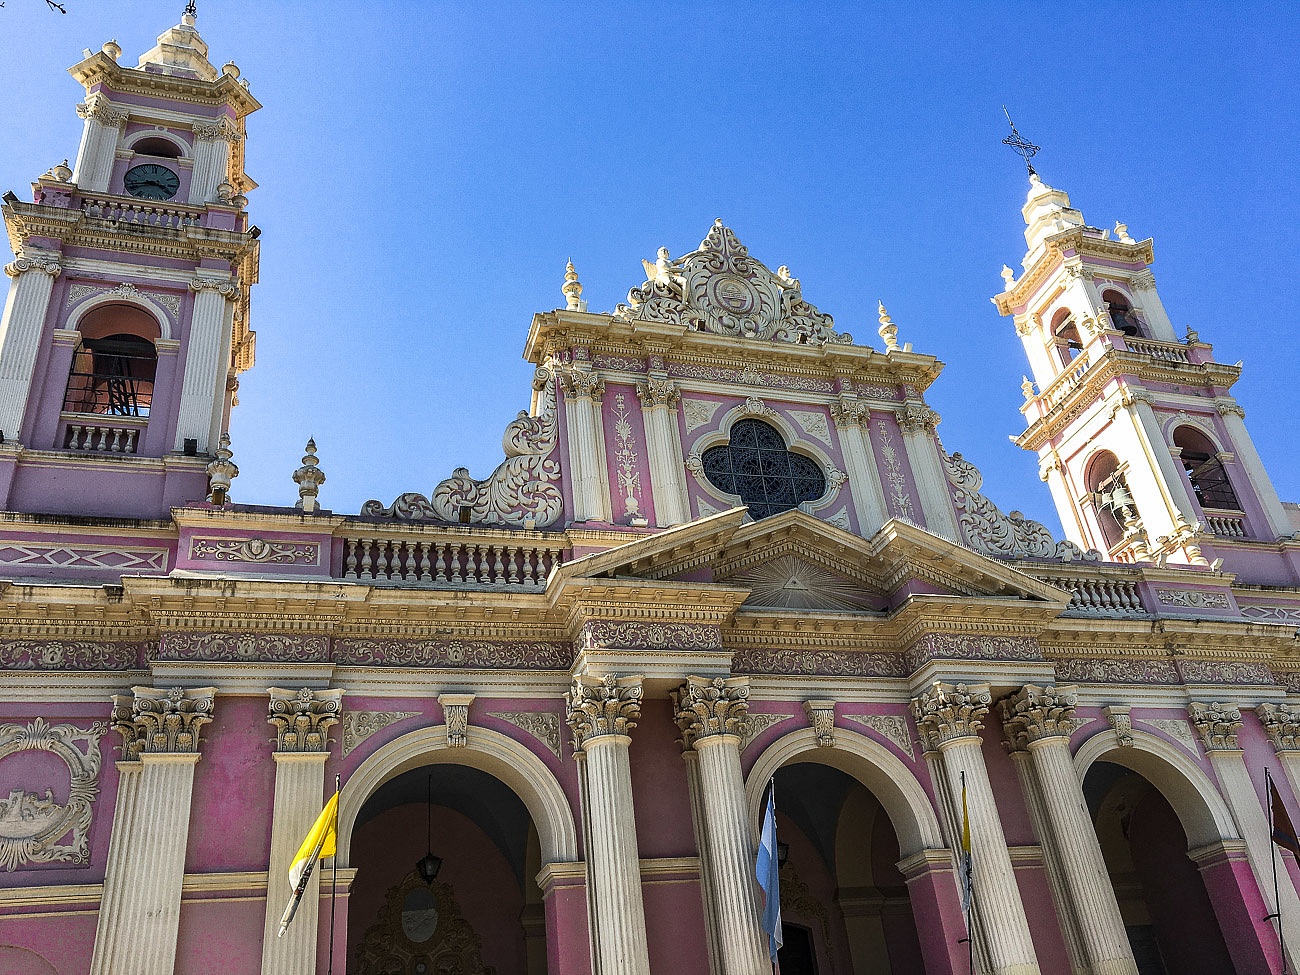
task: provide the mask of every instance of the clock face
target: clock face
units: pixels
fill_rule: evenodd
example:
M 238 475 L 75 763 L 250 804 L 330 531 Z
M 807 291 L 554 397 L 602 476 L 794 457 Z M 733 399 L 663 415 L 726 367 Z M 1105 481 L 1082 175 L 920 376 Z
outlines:
M 124 179 L 124 187 L 128 193 L 139 198 L 155 200 L 167 200 L 174 197 L 179 188 L 179 178 L 176 173 L 161 165 L 155 164 L 145 164 L 133 168 L 126 173 Z

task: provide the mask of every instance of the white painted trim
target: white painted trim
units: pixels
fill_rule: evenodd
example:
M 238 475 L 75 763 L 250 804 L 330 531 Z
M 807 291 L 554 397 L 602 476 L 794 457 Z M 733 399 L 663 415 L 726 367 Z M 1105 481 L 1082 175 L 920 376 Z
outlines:
M 120 304 L 138 307 L 150 313 L 157 320 L 160 333 L 158 339 L 169 340 L 173 338 L 170 316 L 168 312 L 142 292 L 127 296 L 110 291 L 86 299 L 76 305 L 62 327 L 66 330 L 75 330 L 80 332 L 80 322 L 91 312 L 99 307 L 111 304 Z
M 162 139 L 176 146 L 181 152 L 181 159 L 192 159 L 192 149 L 190 145 L 170 130 L 165 128 L 153 128 L 139 131 L 121 140 L 119 148 L 130 149 L 134 150 L 134 144 L 149 138 L 157 138 Z

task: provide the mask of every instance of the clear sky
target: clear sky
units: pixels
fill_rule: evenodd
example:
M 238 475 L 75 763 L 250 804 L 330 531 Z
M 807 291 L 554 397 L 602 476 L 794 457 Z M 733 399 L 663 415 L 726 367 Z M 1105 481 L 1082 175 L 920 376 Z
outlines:
M 315 435 L 327 481 L 320 500 L 338 512 L 432 487 L 459 465 L 485 477 L 501 457 L 501 430 L 529 401 L 531 369 L 519 356 L 532 313 L 560 306 L 565 258 L 573 257 L 592 310 L 609 310 L 644 279 L 640 261 L 665 244 L 675 256 L 694 248 L 717 216 L 768 266 L 789 265 L 809 299 L 860 340 L 879 347 L 874 306 L 882 298 L 906 340 L 948 364 L 927 399 L 943 416 L 942 441 L 981 467 L 990 497 L 1060 528 L 1034 458 L 1007 441 L 1022 430 L 1020 380 L 1027 367 L 1012 326 L 987 300 L 1001 289 L 1000 267 L 1023 258 L 1024 167 L 1000 141 L 1008 105 L 1023 135 L 1045 147 L 1035 163 L 1046 182 L 1064 189 L 1095 227 L 1125 220 L 1135 238 L 1155 237 L 1157 284 L 1177 329 L 1196 328 L 1222 361 L 1247 363 L 1235 393 L 1283 500 L 1300 500 L 1295 400 L 1297 285 L 1300 6 L 1283 3 L 1034 3 L 654 4 L 354 2 L 289 3 L 200 0 L 198 25 L 216 65 L 234 59 L 265 108 L 250 119 L 247 155 L 253 220 L 264 230 L 260 282 L 252 294 L 258 365 L 244 376 L 232 431 L 239 503 L 292 504 L 297 495 L 290 477 L 308 435 Z M 116 37 L 130 65 L 181 12 L 181 0 L 66 0 L 67 16 L 47 12 L 42 0 L 7 0 L 0 10 L 0 188 L 17 190 L 78 147 L 80 87 L 64 73 L 83 51 Z

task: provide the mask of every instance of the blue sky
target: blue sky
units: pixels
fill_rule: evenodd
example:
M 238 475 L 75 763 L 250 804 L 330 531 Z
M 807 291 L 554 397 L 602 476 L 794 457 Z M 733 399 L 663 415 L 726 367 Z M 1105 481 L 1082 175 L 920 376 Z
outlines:
M 430 489 L 458 465 L 484 477 L 501 458 L 500 432 L 528 402 L 531 369 L 519 356 L 532 313 L 558 306 L 565 258 L 575 260 L 592 310 L 609 310 L 643 279 L 640 262 L 664 244 L 676 255 L 692 249 L 720 216 L 761 261 L 790 266 L 810 300 L 858 338 L 878 347 L 874 305 L 883 298 L 906 341 L 948 363 L 927 399 L 943 416 L 941 438 L 984 470 L 986 492 L 1000 504 L 1060 526 L 1033 457 L 1007 441 L 1022 429 L 1019 383 L 1027 365 L 1011 324 L 987 300 L 1002 287 L 998 269 L 1023 257 L 1024 167 L 1001 143 L 1008 104 L 1023 134 L 1044 147 L 1037 168 L 1099 227 L 1124 219 L 1135 238 L 1155 237 L 1157 284 L 1177 329 L 1196 328 L 1222 361 L 1247 365 L 1235 395 L 1283 500 L 1300 500 L 1293 393 L 1300 300 L 1295 246 L 1300 16 L 1291 4 L 879 4 L 275 3 L 201 1 L 198 24 L 216 65 L 234 59 L 265 108 L 249 121 L 248 173 L 261 184 L 249 207 L 263 234 L 261 281 L 253 295 L 259 364 L 244 376 L 232 431 L 238 502 L 290 505 L 302 443 L 314 434 L 327 477 L 322 503 L 352 513 L 367 499 Z M 0 13 L 0 84 L 6 96 L 0 151 L 0 188 L 26 192 L 28 181 L 77 148 L 79 87 L 64 69 L 114 36 L 130 65 L 181 12 L 180 0 L 67 0 L 68 15 L 49 14 L 40 0 L 8 0 Z

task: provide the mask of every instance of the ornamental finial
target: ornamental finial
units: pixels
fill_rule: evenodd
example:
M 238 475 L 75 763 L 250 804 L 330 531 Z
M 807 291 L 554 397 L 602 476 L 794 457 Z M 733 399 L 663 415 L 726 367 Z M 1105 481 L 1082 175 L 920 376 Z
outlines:
M 898 344 L 897 340 L 898 328 L 894 323 L 882 302 L 878 302 L 879 333 L 885 343 L 886 351 L 890 352 L 898 350 Z
M 568 260 L 562 292 L 566 297 L 566 310 L 579 311 L 585 310 L 585 303 L 580 299 L 583 289 L 572 261 Z
M 232 461 L 233 453 L 230 449 L 230 438 L 228 433 L 222 433 L 214 460 L 208 464 L 206 470 L 209 477 L 210 487 L 208 501 L 214 505 L 221 506 L 229 502 L 228 493 L 233 479 L 239 475 L 239 469 Z
M 1034 385 L 1033 381 L 1029 380 L 1027 376 L 1022 374 L 1022 381 L 1021 388 L 1025 400 L 1028 401 L 1034 399 Z
M 1007 290 L 1011 289 L 1014 283 L 1015 272 L 1008 265 L 1004 264 L 1000 273 L 1004 282 L 1004 286 Z
M 1135 243 L 1129 232 L 1128 226 L 1124 223 L 1117 220 L 1114 227 L 1114 231 L 1117 239 L 1123 243 L 1130 244 Z
M 1041 147 L 1031 143 L 1021 137 L 1005 106 L 1004 111 L 1011 130 L 1011 134 L 1001 140 L 1003 144 L 1012 148 L 1014 152 L 1021 156 L 1026 166 L 1031 179 L 1036 178 L 1037 174 L 1031 162 L 1032 158 L 1039 152 Z
M 301 461 L 302 465 L 292 475 L 294 482 L 298 484 L 299 501 L 296 506 L 305 513 L 312 513 L 318 510 L 319 505 L 317 500 L 319 488 L 326 480 L 326 475 L 318 468 L 319 460 L 316 455 L 317 448 L 313 438 L 309 438 Z

